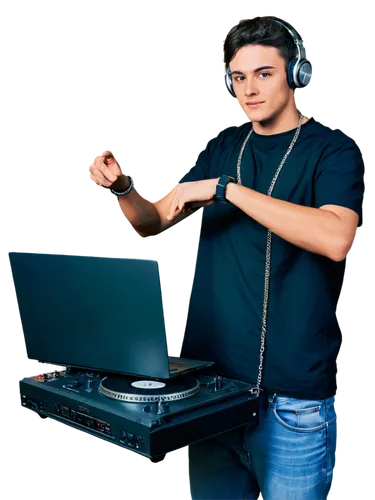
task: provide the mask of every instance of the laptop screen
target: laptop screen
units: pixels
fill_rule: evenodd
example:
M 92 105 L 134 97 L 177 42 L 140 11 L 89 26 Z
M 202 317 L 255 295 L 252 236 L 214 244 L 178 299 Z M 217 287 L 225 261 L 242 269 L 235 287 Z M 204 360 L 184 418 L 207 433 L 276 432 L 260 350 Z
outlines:
M 156 261 L 132 259 L 74 256 L 10 252 L 9 254 L 28 358 L 64 366 L 68 365 L 120 373 L 159 378 L 169 378 L 167 346 L 158 265 Z

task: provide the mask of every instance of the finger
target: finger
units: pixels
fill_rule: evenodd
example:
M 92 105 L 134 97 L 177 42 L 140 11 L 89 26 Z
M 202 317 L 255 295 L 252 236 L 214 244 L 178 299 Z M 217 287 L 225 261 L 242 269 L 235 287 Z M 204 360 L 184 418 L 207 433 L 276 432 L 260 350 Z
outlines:
M 106 166 L 106 162 L 104 160 L 105 156 L 104 158 L 102 155 L 95 157 L 94 164 L 95 166 L 104 165 Z
M 181 200 L 180 200 L 177 205 L 179 213 L 182 211 L 185 205 L 185 202 Z
M 103 176 L 101 174 L 98 170 L 91 166 L 88 169 L 88 173 L 90 181 L 100 187 L 102 186 L 102 182 L 104 182 Z
M 108 170 L 105 170 L 103 173 L 104 178 L 107 180 L 108 180 L 109 184 L 111 185 L 118 180 L 118 176 L 112 173 Z
M 175 217 L 176 213 L 176 210 L 177 206 L 175 202 L 171 203 L 168 216 L 167 215 L 167 219 L 171 220 Z
M 94 167 L 100 171 L 108 181 L 112 184 L 116 181 L 117 181 L 118 175 L 114 172 L 104 163 L 104 159 L 103 156 L 95 156 L 94 159 Z
M 178 209 L 178 204 L 171 207 L 170 212 L 167 218 L 170 220 L 171 220 L 178 216 L 182 211 L 182 209 Z
M 121 168 L 118 162 L 110 151 L 104 151 L 102 155 L 103 161 L 106 166 L 113 166 L 111 165 L 117 164 L 120 169 L 122 169 Z
M 185 205 L 185 203 L 182 199 L 182 194 L 181 190 L 180 185 L 177 185 L 174 196 L 170 205 L 170 207 L 169 214 L 167 218 L 171 220 L 181 213 L 184 209 Z
M 120 172 L 122 169 L 115 153 L 114 152 L 113 154 L 111 150 L 107 150 L 102 153 L 94 156 L 93 160 L 98 169 L 103 164 L 109 167 L 115 167 L 115 172 L 118 168 Z
M 93 180 L 100 183 L 103 186 L 108 187 L 112 185 L 112 182 L 105 178 L 101 171 L 94 167 L 91 167 L 90 170 L 93 176 Z
M 177 199 L 175 203 L 172 207 L 170 214 L 171 217 L 174 218 L 180 214 L 183 210 L 185 206 L 185 203 L 179 199 Z
M 104 153 L 103 151 L 102 157 L 105 164 L 109 163 L 107 162 L 112 162 L 114 159 L 114 157 L 111 151 L 105 151 Z

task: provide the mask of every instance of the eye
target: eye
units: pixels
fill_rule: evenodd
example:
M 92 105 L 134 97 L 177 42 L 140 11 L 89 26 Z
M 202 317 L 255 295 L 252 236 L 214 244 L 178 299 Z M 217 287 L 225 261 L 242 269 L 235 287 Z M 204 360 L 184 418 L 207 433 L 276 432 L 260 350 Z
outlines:
M 242 81 L 244 80 L 239 80 L 239 78 L 245 78 L 245 77 L 241 75 L 242 76 L 235 77 L 234 80 L 237 81 Z M 271 76 L 271 74 L 267 72 L 263 72 L 261 73 L 260 74 L 260 75 L 264 75 Z M 262 77 L 262 79 L 264 79 L 267 77 Z

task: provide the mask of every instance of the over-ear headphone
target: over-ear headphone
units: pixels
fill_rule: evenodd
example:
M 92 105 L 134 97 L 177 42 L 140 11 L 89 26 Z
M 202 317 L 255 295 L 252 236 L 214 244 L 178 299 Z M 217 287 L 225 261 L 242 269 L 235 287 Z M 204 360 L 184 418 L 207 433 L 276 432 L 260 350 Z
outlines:
M 291 35 L 296 46 L 298 53 L 296 57 L 289 61 L 287 68 L 287 80 L 289 87 L 293 89 L 307 86 L 311 79 L 312 73 L 312 65 L 306 58 L 305 48 L 304 48 L 302 39 L 298 32 L 288 23 L 276 17 L 268 16 L 264 18 L 278 23 L 287 29 Z M 236 97 L 233 87 L 232 76 L 228 65 L 225 64 L 225 82 L 228 90 L 233 97 Z

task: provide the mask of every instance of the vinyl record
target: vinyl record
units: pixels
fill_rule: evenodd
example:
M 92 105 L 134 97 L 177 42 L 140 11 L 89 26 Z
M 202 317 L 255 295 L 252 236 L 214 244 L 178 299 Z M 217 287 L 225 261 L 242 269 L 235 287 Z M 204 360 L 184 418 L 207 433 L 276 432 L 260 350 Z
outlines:
M 185 377 L 178 379 L 161 381 L 145 379 L 135 379 L 130 377 L 110 376 L 102 379 L 99 388 L 99 393 L 115 400 L 138 403 L 157 402 L 168 402 L 184 399 L 193 395 L 199 392 L 200 385 L 198 380 L 192 377 Z

